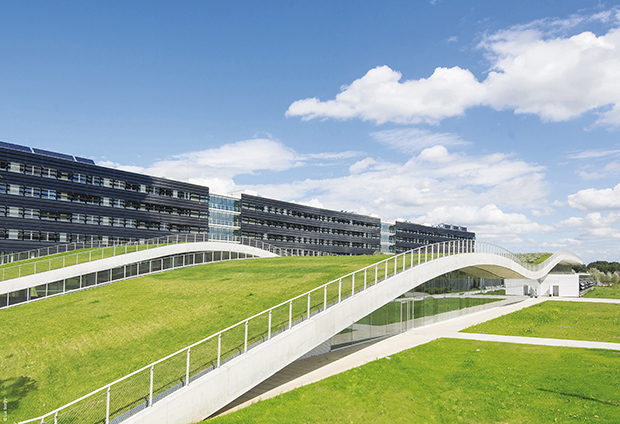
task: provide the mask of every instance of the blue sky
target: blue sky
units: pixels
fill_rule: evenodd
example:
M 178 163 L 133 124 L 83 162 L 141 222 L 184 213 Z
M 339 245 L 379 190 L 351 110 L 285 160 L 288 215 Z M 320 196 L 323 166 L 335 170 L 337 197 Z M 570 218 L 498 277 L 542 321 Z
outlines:
M 572 250 L 586 260 L 620 260 L 620 2 L 565 1 L 419 1 L 258 1 L 196 2 L 132 1 L 83 2 L 3 1 L 0 5 L 0 140 L 92 158 L 99 164 L 208 185 L 213 192 L 224 193 L 246 189 L 270 197 L 427 224 L 445 222 L 469 226 L 479 237 L 518 252 Z

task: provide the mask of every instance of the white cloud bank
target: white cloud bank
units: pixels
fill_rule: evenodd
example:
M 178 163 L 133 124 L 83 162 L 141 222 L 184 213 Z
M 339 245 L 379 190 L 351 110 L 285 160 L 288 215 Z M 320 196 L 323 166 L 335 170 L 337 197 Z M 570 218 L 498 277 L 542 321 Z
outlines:
M 592 188 L 578 191 L 577 193 L 568 196 L 568 204 L 573 208 L 586 212 L 593 211 L 620 210 L 620 184 L 619 184 L 612 188 L 602 189 L 596 189 Z
M 620 33 L 618 13 L 616 9 L 586 17 L 574 16 L 566 20 L 543 20 L 487 35 L 479 45 L 490 62 L 490 68 L 486 79 L 479 81 L 471 71 L 457 67 L 439 67 L 427 78 L 400 81 L 403 74 L 386 66 L 379 66 L 370 70 L 362 77 L 343 87 L 333 100 L 322 101 L 316 98 L 307 98 L 293 102 L 286 112 L 286 116 L 297 116 L 303 119 L 326 118 L 344 119 L 357 118 L 378 123 L 393 122 L 401 124 L 436 123 L 445 118 L 462 115 L 470 107 L 487 106 L 499 110 L 513 110 L 518 114 L 534 114 L 546 121 L 565 121 L 589 112 L 598 114 L 597 124 L 615 126 L 620 124 Z M 614 27 L 600 37 L 589 31 L 570 35 L 557 35 L 560 30 L 569 31 L 577 25 L 589 21 L 613 23 Z
M 544 178 L 544 168 L 538 165 L 527 163 L 510 155 L 496 153 L 482 156 L 451 152 L 446 146 L 424 142 L 415 147 L 416 152 L 404 154 L 402 161 L 386 161 L 376 157 L 360 157 L 360 152 L 347 152 L 300 154 L 276 139 L 254 139 L 227 144 L 217 148 L 182 154 L 144 168 L 124 166 L 108 162 L 99 164 L 209 186 L 212 192 L 224 194 L 241 189 L 248 189 L 268 197 L 314 205 L 339 210 L 343 209 L 366 214 L 376 214 L 385 219 L 401 218 L 435 224 L 444 221 L 472 226 L 484 235 L 500 234 L 506 238 L 530 232 L 546 232 L 548 228 L 530 221 L 524 214 L 505 211 L 532 207 L 545 208 L 548 191 Z M 293 168 L 321 165 L 330 161 L 338 170 L 348 170 L 344 175 L 333 177 L 313 177 L 291 182 L 239 185 L 234 181 L 237 176 L 265 171 L 280 172 Z M 445 135 L 436 136 L 424 134 L 426 140 L 453 140 L 453 136 Z M 411 145 L 399 147 L 406 151 L 412 151 Z
M 264 171 L 273 171 L 278 172 L 306 165 L 317 160 L 326 161 L 331 161 L 358 156 L 360 153 L 351 151 L 331 153 L 310 154 L 304 155 L 299 153 L 277 140 L 264 138 L 246 140 L 225 144 L 220 147 L 176 155 L 168 159 L 158 161 L 147 167 L 128 166 L 108 161 L 100 162 L 100 165 L 112 167 L 133 172 L 138 172 L 192 183 L 207 186 L 214 192 L 224 194 L 239 189 L 232 179 L 236 176 L 246 174 L 254 174 Z

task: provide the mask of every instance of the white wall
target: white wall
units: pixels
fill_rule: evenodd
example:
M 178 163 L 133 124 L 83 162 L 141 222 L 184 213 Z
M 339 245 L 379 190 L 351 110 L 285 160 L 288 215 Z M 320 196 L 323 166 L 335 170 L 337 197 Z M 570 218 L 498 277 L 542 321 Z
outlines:
M 553 293 L 553 286 L 558 286 L 559 291 L 558 295 L 561 297 L 579 297 L 579 274 L 550 274 L 541 282 L 540 296 L 551 296 Z
M 531 290 L 532 294 L 537 287 L 539 283 L 535 280 L 523 279 L 505 279 L 504 281 L 506 289 L 506 294 L 509 295 L 520 296 L 527 295 Z M 524 293 L 524 286 L 528 286 L 528 293 Z

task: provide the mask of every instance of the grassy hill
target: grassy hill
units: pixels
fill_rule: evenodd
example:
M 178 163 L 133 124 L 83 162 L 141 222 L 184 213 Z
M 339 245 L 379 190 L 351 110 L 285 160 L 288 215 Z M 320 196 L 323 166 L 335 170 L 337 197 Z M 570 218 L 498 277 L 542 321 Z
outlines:
M 241 260 L 207 264 L 115 283 L 105 286 L 22 305 L 0 311 L 0 396 L 8 399 L 8 422 L 31 418 L 59 407 L 128 373 L 254 314 L 342 275 L 376 262 L 383 258 L 375 256 L 354 256 L 350 257 L 296 257 Z

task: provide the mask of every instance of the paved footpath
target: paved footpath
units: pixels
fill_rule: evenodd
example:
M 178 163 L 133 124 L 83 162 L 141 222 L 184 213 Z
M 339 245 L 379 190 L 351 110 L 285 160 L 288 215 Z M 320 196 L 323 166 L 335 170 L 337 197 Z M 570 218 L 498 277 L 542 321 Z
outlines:
M 528 299 L 521 302 L 482 311 L 445 321 L 417 328 L 377 341 L 342 349 L 296 361 L 285 368 L 218 412 L 214 416 L 238 410 L 255 402 L 273 397 L 277 395 L 365 364 L 372 361 L 421 345 L 442 337 L 485 341 L 586 348 L 620 350 L 620 343 L 613 343 L 495 335 L 471 333 L 459 333 L 461 330 L 548 300 L 559 301 L 570 301 L 602 303 L 616 303 L 620 304 L 620 300 L 611 299 L 555 298 L 542 297 Z

